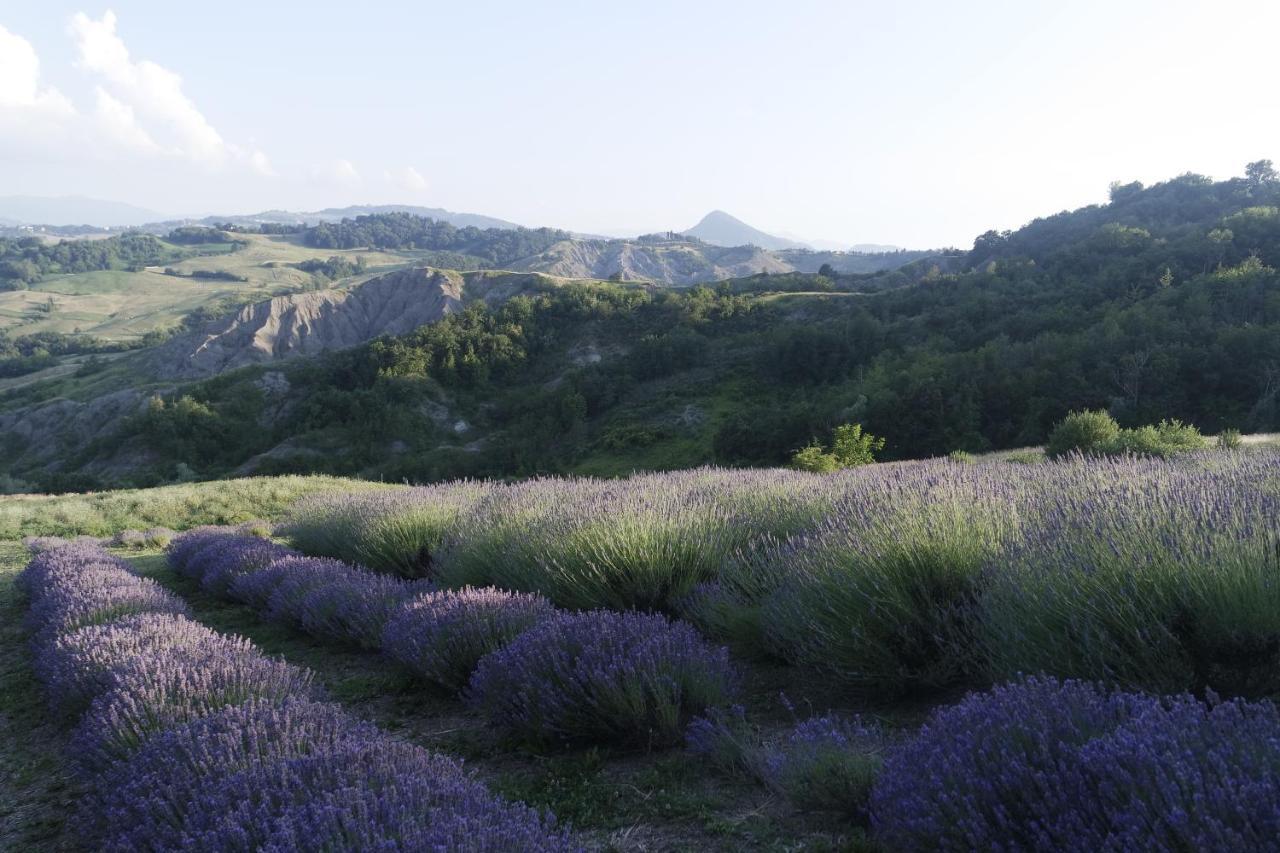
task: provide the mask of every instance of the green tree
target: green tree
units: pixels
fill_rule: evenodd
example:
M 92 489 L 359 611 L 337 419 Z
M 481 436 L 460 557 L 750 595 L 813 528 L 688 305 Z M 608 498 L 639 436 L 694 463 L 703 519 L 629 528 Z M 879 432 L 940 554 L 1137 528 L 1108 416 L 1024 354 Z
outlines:
M 837 426 L 833 433 L 833 454 L 840 466 L 847 468 L 870 464 L 875 461 L 874 454 L 885 447 L 885 439 L 864 432 L 861 424 L 854 423 Z
M 1257 188 L 1273 185 L 1280 183 L 1280 177 L 1275 169 L 1271 160 L 1263 159 L 1246 164 L 1245 175 L 1250 187 Z
M 815 473 L 826 473 L 845 468 L 850 468 L 873 463 L 875 453 L 883 449 L 886 440 L 864 432 L 860 423 L 839 425 L 833 432 L 832 448 L 829 452 L 815 440 L 792 455 L 791 464 L 794 468 Z

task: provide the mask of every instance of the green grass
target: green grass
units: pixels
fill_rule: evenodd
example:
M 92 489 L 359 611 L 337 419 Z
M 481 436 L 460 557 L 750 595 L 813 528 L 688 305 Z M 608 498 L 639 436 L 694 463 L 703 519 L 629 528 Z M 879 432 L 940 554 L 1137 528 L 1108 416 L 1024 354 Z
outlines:
M 0 542 L 0 849 L 14 851 L 80 850 L 68 824 L 82 793 L 63 758 L 66 732 L 51 723 L 38 685 L 32 673 L 23 624 L 25 601 L 15 588 L 15 578 L 27 559 L 26 549 L 16 542 Z
M 230 524 L 255 519 L 277 519 L 288 506 L 301 497 L 323 491 L 377 488 L 378 484 L 327 476 L 283 476 L 200 482 L 147 489 L 110 491 L 86 494 L 0 496 L 0 540 L 39 535 L 73 536 L 77 535 L 108 536 L 125 529 L 160 527 L 182 529 L 203 524 Z
M 261 300 L 281 292 L 294 292 L 310 286 L 313 277 L 289 265 L 303 260 L 334 256 L 363 257 L 371 274 L 407 263 L 407 258 L 398 254 L 363 250 L 326 250 L 309 248 L 283 236 L 243 235 L 244 247 L 228 254 L 218 246 L 207 247 L 213 252 L 167 265 L 186 275 L 196 270 L 225 272 L 248 279 L 244 282 L 195 279 L 165 275 L 161 266 L 138 272 L 112 270 L 53 276 L 24 291 L 0 292 L 0 329 L 18 335 L 47 331 L 90 334 L 107 340 L 135 340 L 150 330 L 172 328 L 193 310 L 229 297 L 244 302 Z M 52 300 L 53 311 L 41 310 Z

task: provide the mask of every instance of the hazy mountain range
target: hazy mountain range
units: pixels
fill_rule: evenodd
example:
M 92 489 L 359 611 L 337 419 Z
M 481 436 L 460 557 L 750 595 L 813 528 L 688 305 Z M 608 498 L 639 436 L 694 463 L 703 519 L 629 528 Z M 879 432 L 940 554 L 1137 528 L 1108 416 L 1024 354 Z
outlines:
M 265 223 L 313 225 L 366 215 L 403 212 L 449 223 L 458 227 L 513 229 L 524 227 L 511 221 L 480 214 L 455 212 L 441 208 L 407 205 L 357 205 L 306 212 L 275 209 L 244 215 L 175 216 L 124 203 L 76 196 L 60 197 L 0 196 L 0 227 L 34 226 L 116 228 L 142 227 L 161 233 L 181 224 L 230 224 L 250 226 Z M 819 251 L 847 251 L 877 253 L 896 251 L 899 247 L 879 244 L 848 244 L 827 240 L 804 240 L 791 235 L 783 236 L 764 232 L 721 210 L 713 210 L 694 226 L 679 233 L 715 246 L 726 247 L 754 246 L 769 250 L 811 249 Z M 593 235 L 583 234 L 575 236 L 598 239 Z

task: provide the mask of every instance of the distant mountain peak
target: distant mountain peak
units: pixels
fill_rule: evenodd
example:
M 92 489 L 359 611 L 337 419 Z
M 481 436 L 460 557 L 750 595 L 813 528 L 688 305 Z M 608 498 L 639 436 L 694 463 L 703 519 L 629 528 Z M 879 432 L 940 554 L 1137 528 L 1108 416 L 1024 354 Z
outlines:
M 765 249 L 775 250 L 805 248 L 805 244 L 763 232 L 722 210 L 716 209 L 705 215 L 697 225 L 681 233 L 714 245 L 732 247 L 751 244 Z

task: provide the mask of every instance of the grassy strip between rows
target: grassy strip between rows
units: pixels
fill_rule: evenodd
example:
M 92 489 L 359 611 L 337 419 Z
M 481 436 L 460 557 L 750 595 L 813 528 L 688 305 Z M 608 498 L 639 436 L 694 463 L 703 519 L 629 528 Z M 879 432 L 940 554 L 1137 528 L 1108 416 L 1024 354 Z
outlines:
M 18 542 L 0 541 L 0 850 L 23 851 L 58 851 L 82 849 L 67 819 L 82 792 L 64 760 L 65 733 L 50 721 L 43 695 L 33 674 L 24 625 L 25 601 L 16 588 L 15 579 L 29 557 L 27 550 Z
M 457 701 L 436 695 L 411 680 L 399 667 L 377 655 L 316 642 L 289 628 L 260 621 L 249 608 L 216 598 L 167 568 L 162 553 L 127 554 L 140 572 L 186 598 L 199 621 L 219 631 L 246 636 L 265 652 L 314 670 L 323 687 L 355 714 L 425 747 L 463 757 L 493 790 L 513 799 L 548 808 L 576 830 L 587 847 L 604 850 L 874 850 L 864 834 L 829 814 L 796 814 L 770 793 L 748 782 L 720 777 L 682 749 L 650 754 L 596 747 L 544 755 L 509 750 Z M 748 672 L 749 704 L 759 717 L 785 727 L 788 721 L 776 697 L 783 691 L 793 698 L 811 687 L 790 681 L 792 674 L 779 668 L 753 668 Z

